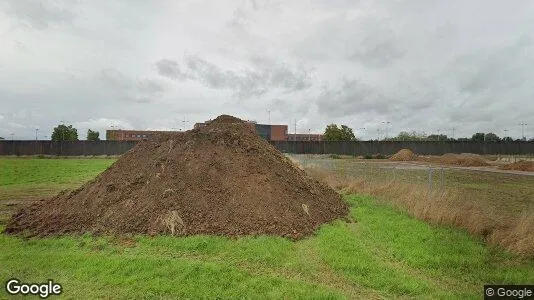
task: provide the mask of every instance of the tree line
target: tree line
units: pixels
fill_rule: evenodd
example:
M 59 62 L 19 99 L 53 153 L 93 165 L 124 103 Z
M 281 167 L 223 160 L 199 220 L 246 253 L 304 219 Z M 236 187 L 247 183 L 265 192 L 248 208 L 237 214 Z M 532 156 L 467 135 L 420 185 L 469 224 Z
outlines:
M 54 128 L 51 138 L 52 141 L 78 141 L 78 130 L 71 125 L 67 125 L 61 124 Z M 100 140 L 99 136 L 99 132 L 88 129 L 87 134 L 87 141 L 98 141 Z
M 443 134 L 432 134 L 428 135 L 423 132 L 411 131 L 412 132 L 402 131 L 397 136 L 381 139 L 387 141 L 461 141 L 484 142 L 502 142 L 525 141 L 526 139 L 514 139 L 508 136 L 500 138 L 497 134 L 491 132 L 487 133 L 476 133 L 469 137 L 453 138 Z M 356 141 L 358 140 L 355 135 L 352 128 L 345 125 L 328 124 L 324 132 L 324 141 Z M 60 124 L 54 128 L 51 138 L 52 141 L 78 141 L 78 130 L 71 125 Z M 100 141 L 99 132 L 88 129 L 87 134 L 87 141 Z M 534 141 L 533 137 L 528 141 Z
M 397 136 L 381 139 L 387 141 L 460 141 L 483 142 L 503 142 L 526 141 L 526 138 L 522 139 L 514 139 L 508 136 L 504 137 L 500 137 L 496 134 L 492 132 L 486 133 L 476 133 L 469 137 L 453 138 L 443 134 L 432 134 L 428 135 L 423 132 L 411 131 L 412 132 L 402 131 Z M 352 129 L 345 125 L 338 126 L 337 124 L 329 124 L 324 131 L 324 141 L 354 141 L 358 140 L 354 134 Z M 534 141 L 533 137 L 528 141 Z M 379 139 L 375 139 L 376 142 Z

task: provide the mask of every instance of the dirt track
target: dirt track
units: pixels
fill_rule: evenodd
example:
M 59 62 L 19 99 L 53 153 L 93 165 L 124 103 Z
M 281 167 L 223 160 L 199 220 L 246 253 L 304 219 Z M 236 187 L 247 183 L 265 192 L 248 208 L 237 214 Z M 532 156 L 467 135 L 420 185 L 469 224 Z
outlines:
M 504 170 L 498 168 L 504 164 L 502 163 L 498 163 L 493 165 L 481 167 L 467 167 L 446 165 L 429 162 L 419 161 L 394 161 L 383 159 L 346 159 L 351 162 L 351 163 L 374 164 L 387 168 L 407 169 L 417 170 L 428 169 L 429 167 L 436 168 L 453 169 L 469 171 L 487 172 L 519 175 L 534 176 L 534 172 L 510 170 Z M 297 155 L 292 154 L 287 156 L 294 160 L 301 162 L 307 161 L 309 163 L 321 165 L 321 162 L 325 163 L 335 161 L 324 155 L 307 155 L 303 154 Z M 345 159 L 341 159 L 338 161 L 343 161 Z

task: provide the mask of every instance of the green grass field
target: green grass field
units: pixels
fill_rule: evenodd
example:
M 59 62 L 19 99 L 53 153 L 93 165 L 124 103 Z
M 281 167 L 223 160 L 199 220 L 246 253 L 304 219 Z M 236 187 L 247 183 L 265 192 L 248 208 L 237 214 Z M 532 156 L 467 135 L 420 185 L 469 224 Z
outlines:
M 277 237 L 246 237 L 235 239 L 212 236 L 197 236 L 180 238 L 163 236 L 157 237 L 140 236 L 106 237 L 81 236 L 38 239 L 26 239 L 0 234 L 0 278 L 3 282 L 14 276 L 26 282 L 44 282 L 49 278 L 63 285 L 63 297 L 72 298 L 356 298 L 392 298 L 401 297 L 459 299 L 482 297 L 482 285 L 490 283 L 534 283 L 534 261 L 517 257 L 495 248 L 487 247 L 478 239 L 456 229 L 427 224 L 367 196 L 348 195 L 344 198 L 351 206 L 352 223 L 338 221 L 321 227 L 315 236 L 296 242 Z M 39 195 L 34 188 L 38 186 L 46 187 L 49 194 L 67 188 L 74 188 L 95 176 L 111 164 L 113 160 L 89 159 L 0 159 L 0 203 L 8 201 L 12 192 L 20 199 L 33 198 Z M 1 289 L 0 298 L 7 297 L 5 289 Z
M 65 189 L 74 189 L 89 180 L 93 178 L 112 164 L 116 160 L 112 159 L 102 159 L 98 158 L 90 159 L 76 159 L 72 158 L 60 159 L 13 158 L 0 158 L 0 224 L 4 223 L 9 216 L 19 206 L 29 201 L 40 199 L 54 195 Z

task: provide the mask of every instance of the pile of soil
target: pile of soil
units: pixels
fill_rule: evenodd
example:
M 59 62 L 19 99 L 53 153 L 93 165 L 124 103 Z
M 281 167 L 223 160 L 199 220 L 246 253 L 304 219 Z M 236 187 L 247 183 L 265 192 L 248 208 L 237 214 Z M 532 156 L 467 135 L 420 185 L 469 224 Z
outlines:
M 74 233 L 115 234 L 127 233 L 184 235 L 209 234 L 233 236 L 266 234 L 276 235 L 297 239 L 312 233 L 322 224 L 345 216 L 348 212 L 348 206 L 334 190 L 308 176 L 281 153 L 260 137 L 243 120 L 223 115 L 201 128 L 194 129 L 180 134 L 160 134 L 152 140 L 141 142 L 118 160 L 107 170 L 75 191 L 63 194 L 22 209 L 12 217 L 5 229 L 6 233 L 24 233 L 40 236 Z
M 501 169 L 506 170 L 512 170 L 523 171 L 534 172 L 534 161 L 526 161 L 522 160 L 517 162 L 511 163 L 501 167 Z
M 431 162 L 448 165 L 467 167 L 489 166 L 490 164 L 485 160 L 483 156 L 475 154 L 469 153 L 455 154 L 451 153 L 447 153 L 440 156 L 428 157 L 421 157 L 420 159 L 424 161 Z
M 402 149 L 388 159 L 395 161 L 412 161 L 417 160 L 417 155 L 413 153 L 410 149 Z

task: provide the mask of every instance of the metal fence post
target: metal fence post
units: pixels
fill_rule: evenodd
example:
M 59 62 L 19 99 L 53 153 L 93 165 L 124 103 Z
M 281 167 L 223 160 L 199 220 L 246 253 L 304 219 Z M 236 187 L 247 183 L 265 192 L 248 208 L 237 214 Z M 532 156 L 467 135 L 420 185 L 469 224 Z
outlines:
M 433 180 L 432 176 L 433 174 L 433 170 L 434 169 L 430 168 L 428 170 L 428 198 L 430 199 L 432 191 L 432 187 L 433 183 L 432 180 Z
M 445 168 L 441 167 L 440 179 L 441 187 L 441 191 L 444 191 L 444 169 Z

